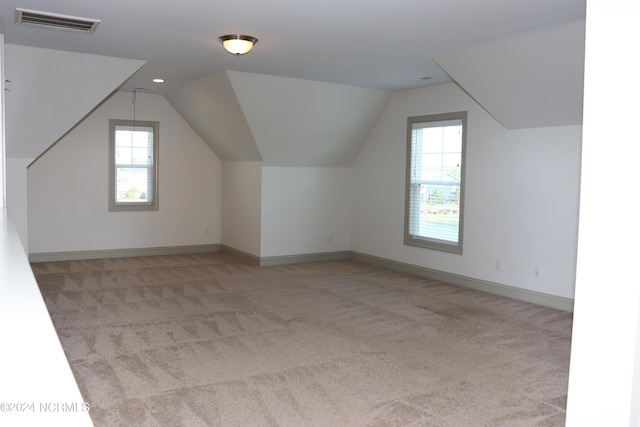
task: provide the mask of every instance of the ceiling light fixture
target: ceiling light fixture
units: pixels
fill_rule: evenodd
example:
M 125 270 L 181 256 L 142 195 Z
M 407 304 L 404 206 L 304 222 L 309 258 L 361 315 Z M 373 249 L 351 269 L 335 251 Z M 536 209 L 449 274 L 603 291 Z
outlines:
M 163 83 L 166 81 L 162 78 L 154 78 L 152 81 L 155 83 Z
M 253 47 L 257 43 L 258 39 L 254 37 L 245 35 L 234 34 L 232 35 L 226 35 L 219 37 L 219 41 L 222 43 L 224 48 L 230 53 L 237 56 L 245 54 L 249 52 Z

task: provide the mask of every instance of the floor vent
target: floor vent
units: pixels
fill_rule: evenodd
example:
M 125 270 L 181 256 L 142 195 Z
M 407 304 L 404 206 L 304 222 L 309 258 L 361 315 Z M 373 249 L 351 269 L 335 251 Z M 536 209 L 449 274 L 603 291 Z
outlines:
M 87 33 L 93 33 L 101 21 L 99 20 L 76 17 L 64 15 L 29 10 L 16 8 L 16 23 L 22 25 L 34 26 L 44 28 L 66 30 Z

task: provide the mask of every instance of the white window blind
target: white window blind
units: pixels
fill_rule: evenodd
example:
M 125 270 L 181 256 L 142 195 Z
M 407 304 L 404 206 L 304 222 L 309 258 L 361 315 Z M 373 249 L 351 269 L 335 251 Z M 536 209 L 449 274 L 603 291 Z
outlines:
M 153 152 L 154 146 L 153 127 L 116 125 L 115 130 L 115 153 L 116 181 L 115 200 L 116 204 L 139 203 L 151 204 L 153 200 L 154 160 Z

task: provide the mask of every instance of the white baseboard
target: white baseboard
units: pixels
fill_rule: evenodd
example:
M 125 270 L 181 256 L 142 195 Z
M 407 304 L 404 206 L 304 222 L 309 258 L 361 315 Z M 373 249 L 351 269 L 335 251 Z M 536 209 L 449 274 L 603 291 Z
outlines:
M 201 245 L 179 246 L 142 248 L 117 249 L 105 250 L 81 251 L 39 253 L 29 253 L 29 262 L 48 262 L 78 260 L 95 259 L 129 257 L 171 255 L 216 252 L 220 251 L 220 244 L 211 244 L 209 245 Z

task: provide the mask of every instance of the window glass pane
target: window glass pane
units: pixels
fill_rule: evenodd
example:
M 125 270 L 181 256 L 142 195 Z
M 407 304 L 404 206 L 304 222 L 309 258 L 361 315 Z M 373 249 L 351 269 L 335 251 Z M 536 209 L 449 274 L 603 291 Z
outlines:
M 442 152 L 443 135 L 442 128 L 425 128 L 417 131 L 421 133 L 423 153 L 438 153 Z
M 110 139 L 111 149 L 109 210 L 158 210 L 157 193 L 157 177 L 156 170 L 157 164 L 158 122 L 119 120 L 112 119 L 110 123 Z
M 459 186 L 441 185 L 429 185 L 421 184 L 419 192 L 419 203 L 420 209 L 416 232 L 418 236 L 426 237 L 454 242 L 458 241 L 458 234 L 459 212 L 457 204 L 459 197 Z
M 134 148 L 131 150 L 132 154 L 131 164 L 142 165 L 152 164 L 151 158 L 151 154 L 146 146 L 142 148 Z
M 117 165 L 126 165 L 131 164 L 132 160 L 131 154 L 132 155 L 131 151 L 129 147 L 124 148 L 122 147 L 116 147 L 115 154 L 115 161 Z
M 117 168 L 116 197 L 116 201 L 119 203 L 136 203 L 149 202 L 151 195 L 149 185 L 149 172 L 147 168 Z
M 442 148 L 443 152 L 461 152 L 461 144 L 462 126 L 449 126 L 444 128 L 443 137 L 443 146 Z
M 466 120 L 466 112 L 409 118 L 409 131 L 408 164 L 410 168 L 408 179 L 407 199 L 406 230 L 405 243 L 457 252 L 461 252 L 460 240 L 462 212 L 461 207 L 464 131 L 463 127 Z

